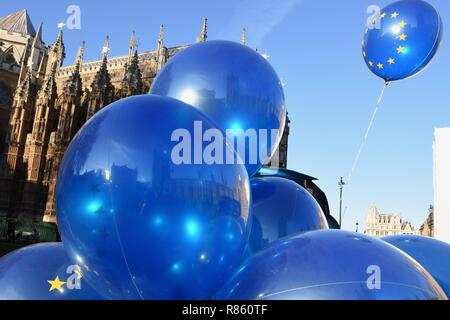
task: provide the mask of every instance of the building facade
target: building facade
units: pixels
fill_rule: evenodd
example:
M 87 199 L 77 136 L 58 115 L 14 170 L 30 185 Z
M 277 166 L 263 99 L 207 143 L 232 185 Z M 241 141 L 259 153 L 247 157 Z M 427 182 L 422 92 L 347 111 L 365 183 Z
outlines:
M 80 46 L 74 64 L 63 66 L 65 55 L 65 48 L 62 29 L 58 33 L 54 42 L 49 47 L 44 43 L 42 37 L 42 23 L 36 31 L 25 9 L 0 19 L 0 153 L 2 157 L 0 163 L 0 215 L 56 222 L 55 207 L 55 188 L 58 169 L 65 151 L 74 135 L 88 119 L 105 106 L 119 99 L 148 92 L 152 82 L 158 72 L 171 57 L 189 45 L 184 45 L 168 48 L 164 46 L 164 29 L 161 25 L 155 51 L 138 52 L 134 32 L 132 33 L 127 55 L 113 57 L 109 57 L 109 37 L 107 36 L 99 61 L 83 62 L 84 42 Z M 279 167 L 285 168 L 287 164 L 287 152 L 289 129 L 288 120 L 279 150 Z M 207 19 L 205 18 L 197 41 L 207 41 Z M 240 41 L 245 45 L 245 30 Z
M 434 237 L 434 207 L 432 206 L 430 206 L 429 211 L 429 213 L 425 221 L 420 228 L 420 235 L 430 237 Z
M 366 234 L 375 237 L 381 237 L 393 235 L 406 234 L 419 234 L 419 232 L 415 230 L 411 223 L 403 220 L 400 214 L 380 214 L 376 206 L 371 206 L 368 211 L 366 219 L 365 231 L 363 232 Z
M 433 146 L 434 196 L 434 237 L 439 240 L 450 243 L 450 164 L 450 128 L 437 128 L 435 131 L 435 138 Z

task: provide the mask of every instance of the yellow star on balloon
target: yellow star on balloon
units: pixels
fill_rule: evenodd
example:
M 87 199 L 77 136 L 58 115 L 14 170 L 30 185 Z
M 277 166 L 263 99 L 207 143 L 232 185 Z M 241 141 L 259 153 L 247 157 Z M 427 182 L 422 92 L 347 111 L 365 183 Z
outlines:
M 400 36 L 399 34 L 399 38 L 401 41 L 405 41 L 407 37 L 408 36 L 404 33 L 403 32 Z
M 381 18 L 385 18 L 387 14 L 385 12 L 380 15 Z
M 394 58 L 390 58 L 387 60 L 390 65 L 391 63 L 391 65 L 395 63 L 395 59 Z
M 404 52 L 405 48 L 405 47 L 400 46 L 397 48 L 396 49 L 399 54 Z
M 398 17 L 399 13 L 395 12 L 391 14 L 391 18 L 395 19 L 396 18 Z
M 379 69 L 383 69 L 383 64 L 379 63 L 378 62 L 377 66 Z
M 67 283 L 63 281 L 60 281 L 59 276 L 55 276 L 57 277 L 53 280 L 48 280 L 48 282 L 51 286 L 49 290 L 50 291 L 56 290 L 56 289 L 61 292 L 63 290 L 62 286 Z
M 368 62 L 370 67 L 373 67 L 374 63 L 371 61 Z
M 408 24 L 406 22 L 402 20 L 399 24 L 400 27 L 403 28 Z

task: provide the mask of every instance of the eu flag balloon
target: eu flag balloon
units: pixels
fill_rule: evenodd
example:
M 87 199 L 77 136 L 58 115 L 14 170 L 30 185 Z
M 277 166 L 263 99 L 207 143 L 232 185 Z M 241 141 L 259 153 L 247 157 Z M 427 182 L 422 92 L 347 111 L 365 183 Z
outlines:
M 223 164 L 217 156 L 212 163 L 209 151 L 216 149 L 215 155 L 223 154 L 229 147 L 221 137 L 221 131 L 199 111 L 180 101 L 167 97 L 143 95 L 120 100 L 101 110 L 83 126 L 71 143 L 64 157 L 59 173 L 57 188 L 57 217 L 63 241 L 72 259 L 79 263 L 88 282 L 112 298 L 131 299 L 205 299 L 218 290 L 228 278 L 234 267 L 240 263 L 248 236 L 249 209 L 250 205 L 249 179 L 244 166 Z M 208 142 L 206 137 L 215 136 L 214 142 Z
M 431 274 L 448 296 L 450 296 L 450 245 L 444 242 L 432 238 L 414 235 L 397 235 L 395 236 L 390 236 L 382 238 L 382 239 L 408 254 L 418 262 Z
M 418 0 L 402 0 L 393 3 L 384 8 L 369 22 L 365 32 L 362 48 L 363 56 L 367 65 L 372 72 L 386 81 L 398 80 L 413 76 L 424 69 L 431 61 L 436 54 L 441 44 L 443 29 L 442 21 L 439 14 L 433 6 L 424 1 Z
M 103 300 L 105 299 L 89 286 L 84 280 L 83 275 L 79 266 L 71 262 L 66 254 L 62 243 L 43 243 L 25 247 L 12 252 L 0 259 L 0 300 Z
M 330 229 L 309 232 L 275 242 L 267 248 L 246 260 L 224 287 L 216 294 L 215 299 L 234 300 L 246 299 L 275 300 L 406 300 L 413 299 L 446 300 L 446 295 L 428 272 L 408 255 L 381 240 L 357 233 Z
M 318 203 L 308 191 L 298 184 L 293 181 L 284 178 L 276 177 L 265 177 L 251 179 L 252 213 L 253 217 L 252 228 L 249 241 L 249 246 L 252 253 L 260 250 L 277 240 L 297 233 L 320 229 L 328 229 L 327 221 L 323 212 Z
M 196 44 L 179 52 L 167 62 L 152 84 L 151 93 L 175 98 L 191 105 L 203 112 L 218 124 L 230 137 L 243 161 L 250 176 L 257 172 L 261 166 L 270 160 L 279 144 L 285 126 L 286 112 L 282 83 L 268 61 L 257 52 L 241 44 L 228 41 L 208 41 Z

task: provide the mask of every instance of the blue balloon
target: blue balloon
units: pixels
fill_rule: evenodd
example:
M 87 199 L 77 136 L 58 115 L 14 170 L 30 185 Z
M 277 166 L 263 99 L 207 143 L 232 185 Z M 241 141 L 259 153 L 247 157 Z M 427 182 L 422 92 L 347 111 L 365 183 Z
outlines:
M 432 238 L 414 235 L 399 235 L 395 236 L 390 236 L 382 238 L 382 239 L 408 254 L 424 267 L 434 278 L 439 284 L 446 294 L 450 297 L 450 245 L 444 242 Z
M 186 136 L 184 154 L 194 154 L 208 143 L 196 142 L 198 132 L 194 132 L 194 122 L 202 124 L 203 131 L 216 130 L 215 125 L 199 111 L 180 101 L 166 97 L 144 95 L 123 99 L 110 105 L 99 112 L 84 126 L 72 141 L 64 157 L 59 173 L 57 188 L 57 215 L 61 236 L 71 258 L 80 264 L 88 282 L 112 298 L 129 299 L 201 299 L 208 298 L 223 285 L 235 266 L 241 262 L 244 249 L 248 240 L 249 209 L 250 205 L 249 178 L 243 165 L 177 163 L 179 140 L 171 141 L 174 136 Z
M 286 111 L 282 83 L 269 63 L 257 52 L 243 45 L 228 41 L 208 41 L 196 44 L 178 53 L 172 58 L 168 62 L 158 74 L 151 87 L 151 93 L 159 95 L 172 97 L 192 105 L 203 112 L 217 123 L 221 129 L 235 139 L 235 147 L 242 159 L 250 176 L 257 172 L 270 158 L 274 153 L 279 144 L 284 129 L 286 118 Z M 277 130 L 276 134 L 272 134 L 271 130 Z
M 84 281 L 80 268 L 69 260 L 66 254 L 62 243 L 43 243 L 25 247 L 14 251 L 5 256 L 0 259 L 0 300 L 104 300 L 104 298 L 94 290 Z
M 271 243 L 277 240 L 297 233 L 321 229 L 328 229 L 327 221 L 322 210 L 317 202 L 308 191 L 298 184 L 293 181 L 284 178 L 276 177 L 267 177 L 263 178 L 255 178 L 251 179 L 252 211 L 253 219 L 249 242 L 250 252 L 256 252 L 266 247 Z
M 443 33 L 443 25 L 439 14 L 433 6 L 421 0 L 401 0 L 393 3 L 382 9 L 380 13 L 372 20 L 365 33 L 362 50 L 366 64 L 373 73 L 387 81 L 398 80 L 413 76 L 424 69 L 432 60 L 440 47 Z
M 330 229 L 309 232 L 276 242 L 264 250 L 246 260 L 224 287 L 214 297 L 221 300 L 238 300 L 242 299 L 257 300 L 390 300 L 428 299 L 446 300 L 446 295 L 428 272 L 414 260 L 406 254 L 383 241 L 357 233 Z

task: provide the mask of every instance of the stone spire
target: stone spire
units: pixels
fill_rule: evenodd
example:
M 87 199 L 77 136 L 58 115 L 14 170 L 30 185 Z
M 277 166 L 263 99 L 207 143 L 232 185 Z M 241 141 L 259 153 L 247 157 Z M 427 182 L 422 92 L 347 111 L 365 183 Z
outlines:
M 76 57 L 74 63 L 75 67 L 73 72 L 69 78 L 65 83 L 63 88 L 62 103 L 71 101 L 79 106 L 81 99 L 83 92 L 81 76 L 80 72 L 81 72 L 82 63 L 84 55 L 85 42 L 83 41 L 80 46 Z
M 33 78 L 32 74 L 32 70 L 30 66 L 27 66 L 26 69 L 28 71 L 26 71 L 24 79 L 19 83 L 17 87 L 14 95 L 14 99 L 17 100 L 20 98 L 25 98 L 23 97 L 34 95 L 35 91 L 34 92 L 35 87 L 34 87 L 32 78 Z
M 108 64 L 108 54 L 110 50 L 109 43 L 109 36 L 107 36 L 105 42 L 105 44 L 102 49 L 102 63 L 99 70 L 97 72 L 91 85 L 91 88 L 93 92 L 97 92 L 107 88 L 111 86 L 111 81 L 107 66 Z
M 246 45 L 246 28 L 244 28 L 246 27 L 242 28 L 241 35 L 241 43 L 242 45 Z
M 163 42 L 164 32 L 164 28 L 163 24 L 161 24 L 159 34 L 157 46 L 157 55 L 156 60 L 157 64 L 156 71 L 159 72 L 167 61 L 168 59 L 168 51 L 166 47 L 165 49 Z
M 139 66 L 139 59 L 137 51 L 135 51 L 133 58 L 130 63 L 125 64 L 125 70 L 119 95 L 121 99 L 122 98 L 134 95 L 142 94 L 143 89 L 143 85 L 142 76 Z
M 108 42 L 109 44 L 108 36 L 104 47 L 103 48 L 103 56 L 102 63 L 99 70 L 98 71 L 94 77 L 94 79 L 91 85 L 92 92 L 100 92 L 100 94 L 102 90 L 111 89 L 112 87 L 110 75 L 108 71 L 108 59 L 107 57 L 109 49 Z
M 77 55 L 75 59 L 75 71 L 76 73 L 80 73 L 81 71 L 81 67 L 84 56 L 85 42 L 83 40 L 78 50 Z
M 199 37 L 197 37 L 197 42 L 202 42 L 206 41 L 207 37 L 207 22 L 208 20 L 206 16 L 203 21 L 203 24 L 201 33 Z
M 63 41 L 63 30 L 61 29 L 58 33 L 57 37 L 53 44 L 52 44 L 49 51 L 55 53 L 55 57 L 57 61 L 55 62 L 61 62 L 62 64 L 62 61 L 65 57 L 65 49 Z
M 102 49 L 102 58 L 104 61 L 107 57 L 110 50 L 109 41 L 109 37 L 107 34 L 106 38 L 105 43 Z
M 38 30 L 33 40 L 33 47 L 35 47 L 39 44 L 42 43 L 42 35 L 43 23 L 41 22 L 38 28 Z
M 54 42 L 49 49 L 47 66 L 45 74 L 46 78 L 47 77 L 52 73 L 55 67 L 55 71 L 56 75 L 59 71 L 59 69 L 62 65 L 65 57 L 65 47 L 63 41 L 63 33 L 62 28 L 58 33 L 56 40 Z
M 43 24 L 41 23 L 38 29 L 38 31 L 35 38 L 34 39 L 32 49 L 33 50 L 31 56 L 36 61 L 38 65 L 37 72 L 37 78 L 43 78 L 45 75 L 45 60 L 42 56 L 41 61 L 38 61 L 39 57 L 39 52 L 34 52 L 43 45 L 42 36 L 42 28 Z
M 31 67 L 31 72 L 34 76 L 34 71 L 39 71 L 43 64 L 45 60 L 42 54 L 45 50 L 45 46 L 42 40 L 42 32 L 43 26 L 42 21 L 39 26 L 38 30 L 33 39 L 31 43 L 29 41 L 29 49 L 27 48 L 24 53 L 21 64 L 21 69 L 18 81 L 18 87 L 25 75 Z
M 163 44 L 164 30 L 164 25 L 162 24 L 161 23 L 160 28 L 158 40 L 157 47 L 157 52 L 159 53 L 164 46 Z
M 131 62 L 133 59 L 134 52 L 135 52 L 138 45 L 138 41 L 135 38 L 135 31 L 132 31 L 132 35 L 130 41 L 128 55 L 128 63 L 132 63 Z
M 52 67 L 50 73 L 42 85 L 38 93 L 38 99 L 37 103 L 39 104 L 40 101 L 49 101 L 53 99 L 56 99 L 56 73 L 58 66 L 55 62 L 51 67 Z
M 111 79 L 110 75 L 108 71 L 108 63 L 109 41 L 109 36 L 107 36 L 102 52 L 103 57 L 101 66 L 94 77 L 93 81 L 91 85 L 91 89 L 87 97 L 88 105 L 87 116 L 87 120 L 91 118 L 95 113 L 105 106 L 109 104 L 112 100 L 114 96 L 114 87 L 112 86 Z

